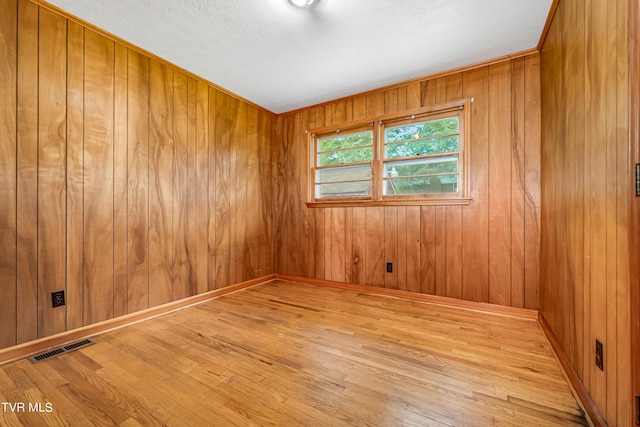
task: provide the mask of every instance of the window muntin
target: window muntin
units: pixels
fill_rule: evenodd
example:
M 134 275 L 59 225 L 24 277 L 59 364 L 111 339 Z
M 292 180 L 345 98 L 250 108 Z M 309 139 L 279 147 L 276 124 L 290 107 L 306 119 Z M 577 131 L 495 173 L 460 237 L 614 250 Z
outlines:
M 460 194 L 460 112 L 454 111 L 442 115 L 413 118 L 381 124 L 383 138 L 382 175 L 382 197 L 388 197 L 422 195 L 427 196 L 449 194 Z
M 372 168 L 374 156 L 374 137 L 372 129 L 357 129 L 347 132 L 335 132 L 329 135 L 314 136 L 314 158 L 315 166 L 314 193 L 316 199 L 365 198 L 371 198 L 373 173 Z

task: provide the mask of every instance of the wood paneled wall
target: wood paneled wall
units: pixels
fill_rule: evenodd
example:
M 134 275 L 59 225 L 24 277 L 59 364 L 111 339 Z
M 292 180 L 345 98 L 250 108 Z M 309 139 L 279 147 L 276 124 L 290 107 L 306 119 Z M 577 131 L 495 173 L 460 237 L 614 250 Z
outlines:
M 0 349 L 272 273 L 275 263 L 273 218 L 271 137 L 274 116 L 65 18 L 25 0 L 0 0 L 0 213 Z M 66 307 L 51 308 L 51 291 L 66 290 Z
M 536 54 L 464 72 L 361 95 L 278 117 L 275 131 L 277 212 L 277 272 L 321 279 L 391 288 L 517 307 L 538 309 L 539 253 L 539 203 L 540 111 L 539 58 Z M 471 105 L 470 166 L 471 204 L 467 206 L 419 206 L 306 208 L 305 201 L 307 185 L 306 130 L 327 125 L 340 125 L 347 122 L 454 100 L 463 98 L 475 98 Z M 393 273 L 386 273 L 386 262 L 393 262 Z
M 541 52 L 542 118 L 542 210 L 540 308 L 578 374 L 610 426 L 632 426 L 629 299 L 629 259 L 628 232 L 630 167 L 629 148 L 629 107 L 628 0 L 561 0 Z M 595 339 L 604 344 L 604 372 L 595 366 Z

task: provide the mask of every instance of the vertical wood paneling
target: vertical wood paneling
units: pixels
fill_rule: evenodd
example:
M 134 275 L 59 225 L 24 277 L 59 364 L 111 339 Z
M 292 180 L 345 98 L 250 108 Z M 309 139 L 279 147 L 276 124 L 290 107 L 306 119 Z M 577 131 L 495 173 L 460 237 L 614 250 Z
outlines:
M 333 209 L 323 209 L 322 211 L 324 216 L 323 223 L 324 227 L 323 231 L 324 235 L 324 246 L 322 249 L 324 252 L 324 271 L 323 276 L 325 280 L 332 280 L 332 265 L 333 261 L 332 254 L 332 250 L 334 243 L 332 239 L 333 234 L 332 232 L 333 226 L 333 222 L 332 218 L 334 211 Z
M 288 171 L 286 167 L 282 163 L 288 158 L 294 157 L 288 154 L 291 146 L 291 129 L 294 124 L 290 121 L 286 121 L 277 119 L 276 127 L 278 134 L 283 136 L 283 143 L 279 145 L 277 155 L 277 161 L 276 176 L 274 177 L 275 189 L 278 193 L 277 198 L 284 205 L 280 208 L 285 212 L 281 218 L 277 218 L 280 229 L 285 226 L 284 222 L 285 218 L 292 218 L 295 216 L 289 213 L 291 202 L 288 197 L 289 193 L 289 187 L 284 185 Z M 291 244 L 290 239 L 282 239 L 278 236 L 276 239 L 276 244 L 278 256 L 275 267 L 279 270 L 284 269 L 288 270 L 288 265 L 293 263 L 292 259 L 294 255 L 287 247 Z
M 272 144 L 273 120 L 271 115 L 267 114 L 264 110 L 260 110 L 258 116 L 259 120 L 258 135 L 258 148 L 257 152 L 260 178 L 256 182 L 258 186 L 260 205 L 260 231 L 258 236 L 260 259 L 260 268 L 258 272 L 259 277 L 269 274 L 274 273 L 275 257 L 275 252 L 273 243 L 275 238 L 271 225 L 275 210 L 273 208 L 274 204 L 276 200 L 273 196 L 273 183 L 270 177 L 273 177 L 273 151 Z
M 1 0 L 0 7 L 3 11 L 0 17 L 0 100 L 0 132 L 2 136 L 0 140 L 0 276 L 3 282 L 2 287 L 5 297 L 0 300 L 0 322 L 3 326 L 0 330 L 0 346 L 4 347 L 16 344 L 16 307 L 15 302 L 17 293 L 16 270 L 16 243 L 17 237 L 16 214 L 16 146 L 17 142 L 16 127 L 16 114 L 17 106 L 16 89 L 17 67 L 17 3 L 12 0 Z
M 17 206 L 17 283 L 21 284 L 16 288 L 17 319 L 23 319 L 17 322 L 17 344 L 37 339 L 37 292 L 38 288 L 37 277 L 37 212 L 38 134 L 38 115 L 37 104 L 34 100 L 34 95 L 38 93 L 38 7 L 26 0 L 18 2 L 17 77 Z
M 229 212 L 237 212 L 237 186 L 238 182 L 237 171 L 237 135 L 243 123 L 244 118 L 241 114 L 239 105 L 236 105 L 235 111 L 231 111 L 235 116 L 232 120 L 231 124 L 232 128 L 229 146 L 229 157 L 228 161 L 229 167 Z M 235 215 L 229 215 L 229 264 L 228 283 L 235 283 L 236 266 L 237 226 L 237 219 Z
M 540 140 L 541 136 L 540 99 L 540 57 L 536 55 L 525 58 L 525 152 L 525 184 L 524 253 L 525 308 L 532 309 L 538 309 L 539 262 L 540 234 Z M 584 102 L 575 102 L 579 107 Z
M 331 237 L 331 280 L 342 282 L 346 281 L 345 270 L 346 248 L 346 233 L 351 231 L 350 226 L 347 229 L 346 218 L 346 208 L 338 208 L 336 209 L 327 209 L 326 212 L 332 212 Z
M 303 132 L 300 114 L 297 114 L 293 121 L 284 121 L 287 137 L 289 142 L 286 146 L 285 155 L 280 159 L 284 160 L 289 157 L 298 159 L 292 167 L 278 168 L 278 189 L 286 190 L 280 193 L 284 198 L 282 203 L 291 214 L 291 218 L 297 219 L 288 223 L 287 226 L 291 233 L 291 238 L 285 241 L 279 240 L 283 245 L 280 254 L 283 259 L 279 264 L 286 263 L 293 272 L 300 274 L 303 269 L 301 257 L 303 251 L 295 250 L 301 246 L 304 239 L 301 232 L 302 216 L 300 210 L 301 193 L 305 187 L 302 181 L 301 172 L 305 169 L 301 164 L 304 158 L 305 146 L 294 143 L 296 133 Z M 259 200 L 260 212 L 267 206 L 264 200 Z M 258 148 L 262 147 L 262 141 L 260 137 Z M 327 258 L 331 259 L 331 254 L 327 254 Z M 288 181 L 291 185 L 284 185 Z M 261 171 L 264 165 L 260 164 Z
M 235 152 L 236 162 L 236 170 L 234 174 L 237 179 L 235 193 L 236 201 L 235 216 L 236 220 L 234 246 L 234 259 L 235 269 L 234 278 L 230 281 L 234 283 L 246 280 L 245 272 L 247 239 L 246 232 L 247 208 L 247 177 L 241 172 L 246 170 L 246 157 L 247 151 L 246 147 L 247 141 L 246 129 L 247 119 L 246 121 L 247 108 L 244 103 L 239 103 L 238 108 L 236 128 L 236 148 Z
M 3 139 L 0 143 L 0 272 L 4 297 L 0 302 L 0 349 L 83 326 L 275 271 L 273 213 L 272 123 L 276 117 L 229 95 L 217 97 L 217 90 L 174 69 L 25 0 L 2 0 L 0 22 L 0 114 Z M 51 291 L 66 290 L 66 307 L 51 309 Z M 346 121 L 352 117 L 352 102 L 346 100 L 340 112 Z M 303 220 L 297 232 L 309 229 Z
M 398 272 L 400 267 L 399 264 L 398 254 L 399 250 L 398 210 L 398 207 L 386 207 L 384 210 L 384 245 L 385 279 L 384 286 L 387 288 L 398 289 Z M 386 263 L 392 263 L 392 272 L 386 271 Z
M 366 263 L 365 253 L 366 235 L 366 208 L 357 207 L 352 209 L 352 254 L 350 260 L 352 264 L 352 270 L 351 282 L 358 284 L 366 284 L 366 275 L 364 270 Z M 315 227 L 319 227 L 317 223 Z
M 433 80 L 434 86 L 434 90 L 435 94 L 434 103 L 442 103 L 447 101 L 447 81 L 451 76 L 441 77 Z
M 313 227 L 312 231 L 314 244 L 313 252 L 314 256 L 314 278 L 323 279 L 325 270 L 324 265 L 324 213 L 322 209 L 315 209 L 313 212 L 314 216 Z
M 260 224 L 259 209 L 259 196 L 258 181 L 260 178 L 258 161 L 257 156 L 259 124 L 259 115 L 257 110 L 253 108 L 248 108 L 247 113 L 247 206 L 246 210 L 247 214 L 247 235 L 252 237 L 248 240 L 247 255 L 247 279 L 255 278 L 259 275 L 260 261 L 259 243 L 256 239 L 259 234 Z
M 563 184 L 557 185 L 555 189 L 558 196 L 562 195 L 568 214 L 560 217 L 557 222 L 560 228 L 566 229 L 569 234 L 569 242 L 570 250 L 563 253 L 562 263 L 567 266 L 565 279 L 575 283 L 580 280 L 583 270 L 578 259 L 583 257 L 570 255 L 581 251 L 581 237 L 583 233 L 583 229 L 578 218 L 582 213 L 580 208 L 581 204 L 579 177 L 584 176 L 584 171 L 580 169 L 580 163 L 570 160 L 580 157 L 582 150 L 576 143 L 573 118 L 580 106 L 576 104 L 576 86 L 568 85 L 564 95 L 568 100 L 563 117 L 558 118 L 558 128 L 565 128 L 567 136 L 565 156 L 558 156 L 558 160 L 563 162 L 562 172 L 564 175 Z M 575 17 L 573 12 L 575 7 L 568 1 L 559 6 L 559 19 L 567 23 L 559 33 L 563 40 L 567 39 L 570 28 L 576 25 Z M 576 52 L 562 47 L 556 51 L 562 54 L 563 68 L 562 72 L 567 76 L 575 74 Z M 581 292 L 573 292 L 573 286 L 565 290 L 571 289 L 570 294 L 561 299 L 580 307 Z M 577 345 L 567 349 L 568 354 L 577 361 L 579 360 Z M 574 333 L 572 328 L 568 327 L 564 339 L 568 342 L 574 342 Z M 566 317 L 563 322 L 566 326 L 571 320 Z
M 397 88 L 397 111 L 402 111 L 407 109 L 407 86 L 402 86 Z
M 397 208 L 397 259 L 394 268 L 397 269 L 397 289 L 407 291 L 408 289 L 408 283 L 407 281 L 409 268 L 408 263 L 407 250 L 409 246 L 408 240 L 410 240 L 412 236 L 411 232 L 407 233 L 407 206 L 401 206 Z
M 199 188 L 197 171 L 198 167 L 197 157 L 198 149 L 196 145 L 198 136 L 197 121 L 197 81 L 189 76 L 187 82 L 187 150 L 186 167 L 187 181 L 185 186 L 186 192 L 186 248 L 187 278 L 186 291 L 189 296 L 197 294 L 198 272 L 197 218 L 198 202 L 197 192 Z
M 456 73 L 446 77 L 446 97 L 447 101 L 453 101 L 457 100 L 462 99 L 463 95 L 463 77 L 464 77 L 462 73 Z
M 420 88 L 420 98 L 421 102 L 420 106 L 428 106 L 436 104 L 436 80 L 428 80 L 420 83 L 421 87 Z
M 384 276 L 385 272 L 384 259 L 384 208 L 378 207 L 373 208 L 367 208 L 365 214 L 366 227 L 365 254 L 366 263 L 365 268 L 365 283 L 373 286 L 384 287 Z
M 66 20 L 41 8 L 39 22 L 39 33 L 38 134 L 39 145 L 38 150 L 38 336 L 41 337 L 64 331 L 66 326 L 65 307 L 51 308 L 51 292 L 64 289 L 65 283 L 66 226 L 65 222 L 66 202 L 66 35 Z M 9 260 L 14 255 L 8 255 Z
M 394 88 L 384 91 L 385 100 L 384 105 L 385 110 L 385 114 L 388 113 L 394 113 L 398 111 L 398 88 Z
M 421 244 L 420 249 L 420 292 L 433 295 L 436 295 L 436 282 L 437 256 L 436 249 L 437 245 L 436 226 L 436 207 L 428 206 L 420 208 L 420 240 Z
M 344 227 L 345 239 L 345 248 L 344 257 L 342 261 L 342 265 L 344 269 L 344 281 L 350 281 L 352 276 L 352 265 L 351 258 L 353 251 L 353 208 L 346 208 L 345 211 L 345 223 Z
M 113 317 L 114 279 L 114 212 L 113 208 L 114 190 L 114 42 L 88 29 L 85 33 L 84 126 L 83 164 L 84 220 L 84 245 L 83 249 L 84 259 L 83 271 L 85 292 L 84 297 L 84 324 L 90 324 Z
M 589 121 L 591 141 L 589 156 L 591 207 L 591 219 L 592 253 L 590 274 L 591 278 L 591 304 L 589 308 L 593 320 L 590 326 L 592 343 L 598 339 L 606 345 L 607 323 L 598 321 L 607 317 L 607 223 L 607 159 L 608 149 L 606 135 L 607 104 L 606 83 L 606 38 L 608 31 L 600 30 L 607 27 L 607 5 L 603 1 L 593 0 L 589 12 L 591 17 L 590 28 L 588 28 L 587 49 L 589 57 L 602 58 L 603 64 L 592 68 L 587 76 L 591 91 L 591 98 L 598 101 L 590 103 L 586 114 Z M 590 393 L 606 418 L 606 390 L 607 374 L 599 370 L 595 364 L 591 364 Z M 595 356 L 589 358 L 593 361 Z
M 630 122 L 638 119 L 632 111 L 631 104 L 636 103 L 640 94 L 638 90 L 638 77 L 634 70 L 633 61 L 638 61 L 637 46 L 630 52 L 630 43 L 637 43 L 639 17 L 635 11 L 639 3 L 622 2 L 617 5 L 617 20 L 614 28 L 617 52 L 615 77 L 616 87 L 616 117 L 615 132 L 616 168 L 614 180 L 616 184 L 616 242 L 633 242 L 633 228 L 630 224 L 634 200 L 629 200 L 628 176 L 633 175 L 629 169 L 630 163 L 640 162 L 637 151 L 640 147 L 633 143 L 634 127 Z M 634 252 L 633 243 L 618 245 L 615 262 L 617 271 L 615 297 L 615 304 L 609 308 L 616 314 L 615 356 L 617 361 L 617 369 L 610 379 L 612 392 L 608 396 L 616 396 L 616 405 L 608 410 L 616 414 L 618 425 L 626 425 L 632 422 L 634 394 L 639 394 L 640 381 L 635 384 L 635 393 L 633 375 L 639 368 L 640 359 L 639 348 L 631 343 L 640 337 L 632 337 L 632 313 L 640 317 L 640 305 L 632 303 L 631 280 L 640 276 L 637 260 L 633 260 Z M 638 205 L 636 201 L 635 210 L 638 211 Z M 631 367 L 631 376 L 627 367 Z M 635 149 L 637 155 L 632 154 Z
M 127 312 L 132 313 L 149 307 L 149 163 L 149 94 L 150 74 L 149 59 L 129 49 L 128 54 L 128 106 L 127 111 L 128 159 L 127 222 L 128 238 L 127 261 L 128 275 L 127 298 Z
M 113 222 L 114 230 L 113 238 L 114 250 L 113 268 L 114 272 L 113 302 L 114 306 L 113 316 L 118 317 L 127 314 L 127 198 L 127 165 L 128 149 L 127 110 L 128 66 L 127 48 L 117 42 L 115 46 L 114 71 L 114 109 L 113 180 L 113 210 L 114 218 Z
M 189 125 L 188 106 L 188 83 L 187 76 L 175 71 L 173 76 L 174 90 L 173 102 L 174 110 L 173 182 L 172 207 L 173 253 L 173 267 L 172 300 L 183 298 L 189 296 L 189 276 L 187 223 L 188 207 L 188 129 Z
M 557 163 L 565 161 L 563 156 L 555 154 L 549 145 L 541 144 L 541 165 L 555 165 L 547 169 L 549 176 L 541 177 L 542 184 L 549 183 L 551 184 L 543 188 L 541 206 L 552 206 L 556 204 L 556 185 L 563 181 L 556 176 L 565 169 Z M 559 65 L 561 63 L 560 32 L 561 25 L 559 23 L 563 17 L 563 13 L 558 13 L 553 20 L 560 20 L 549 29 L 546 44 L 545 60 Z M 561 82 L 545 73 L 541 75 L 541 84 L 544 88 L 541 111 L 549 111 L 552 105 L 559 102 L 561 96 L 559 88 Z M 561 320 L 561 313 L 567 310 L 559 305 L 568 302 L 558 296 L 559 292 L 564 289 L 570 289 L 570 287 L 554 287 L 547 289 L 555 294 L 552 298 L 547 294 L 544 302 L 547 308 L 546 318 L 550 324 L 559 324 Z M 541 221 L 543 238 L 554 233 L 558 226 L 557 222 L 564 217 L 553 216 L 544 209 Z M 554 245 L 554 251 L 541 251 L 541 265 L 548 265 L 555 261 L 558 262 L 559 257 L 563 256 L 564 252 L 557 250 L 557 239 L 553 238 L 548 244 Z M 565 117 L 563 113 L 543 117 L 545 128 L 561 129 L 561 122 Z M 587 248 L 585 248 L 585 264 L 589 259 Z M 558 335 L 559 340 L 565 343 L 563 335 Z M 557 274 L 564 274 L 564 269 L 559 269 Z M 553 309 L 549 310 L 548 302 L 554 305 Z M 585 146 L 585 157 L 588 150 Z M 585 214 L 585 222 L 589 218 Z M 586 341 L 591 341 L 589 336 Z M 546 279 L 541 277 L 541 281 Z M 589 366 L 585 367 L 589 370 Z
M 462 295 L 464 299 L 480 302 L 488 302 L 489 284 L 488 262 L 489 220 L 489 159 L 488 154 L 489 136 L 489 68 L 485 68 L 464 73 L 464 82 L 463 95 L 468 98 L 474 97 L 474 101 L 469 116 L 471 122 L 469 127 L 470 133 L 468 140 L 471 148 L 470 157 L 470 194 L 475 202 L 463 208 L 463 227 L 465 231 L 463 238 L 463 286 Z
M 576 346 L 582 354 L 576 357 L 574 363 L 585 384 L 589 383 L 590 372 L 589 368 L 593 361 L 591 351 L 592 344 L 589 325 L 590 321 L 590 313 L 586 308 L 590 306 L 591 288 L 590 268 L 591 252 L 591 234 L 585 231 L 590 229 L 591 214 L 590 205 L 591 195 L 587 185 L 579 185 L 579 191 L 582 200 L 575 201 L 581 208 L 582 220 L 577 219 L 576 227 L 581 227 L 582 249 L 574 258 L 582 257 L 582 273 L 577 277 L 582 279 L 582 290 L 578 284 L 574 292 L 582 294 L 582 305 L 576 306 L 575 319 L 576 331 L 582 335 L 576 342 Z M 587 121 L 587 111 L 590 98 L 590 89 L 588 85 L 576 84 L 576 101 L 580 107 L 576 109 L 576 114 L 574 121 L 576 125 L 575 136 L 576 141 L 584 140 L 582 146 L 577 147 L 583 152 L 578 161 L 581 174 L 577 177 L 579 182 L 589 183 L 589 162 L 587 161 L 590 151 L 591 140 L 589 127 L 584 125 Z M 586 26 L 587 12 L 590 8 L 590 0 L 583 2 L 576 1 L 573 5 L 575 9 L 576 21 L 575 32 L 576 42 L 582 47 L 586 46 Z M 587 53 L 585 48 L 575 49 L 576 65 L 575 75 L 576 81 L 585 81 L 587 70 Z M 547 260 L 542 257 L 554 257 L 554 252 L 545 250 L 542 244 L 542 223 L 541 225 L 541 242 L 540 257 L 541 283 L 546 278 L 542 273 L 544 264 Z M 545 304 L 545 316 L 549 316 L 548 303 L 548 287 L 539 286 L 540 311 L 543 309 L 543 299 Z M 546 101 L 542 108 L 546 107 L 545 112 L 553 111 L 553 106 L 549 104 L 546 86 L 540 101 Z M 542 74 L 542 63 L 541 65 L 541 86 L 542 79 L 554 81 L 553 76 L 549 73 Z M 541 162 L 541 207 L 542 205 L 543 188 L 542 165 L 543 156 Z M 542 139 L 546 137 L 548 130 L 545 126 L 542 130 Z M 556 114 L 545 114 L 544 118 L 552 119 Z M 545 143 L 541 148 L 541 153 L 550 147 Z M 552 168 L 543 168 L 548 173 L 553 173 Z M 541 210 L 541 217 L 548 213 Z M 544 292 L 545 298 L 541 296 Z
M 414 206 L 407 206 L 406 226 L 407 232 L 406 264 L 407 274 L 407 290 L 413 292 L 420 292 L 421 288 L 421 277 L 420 273 L 421 261 L 421 234 L 418 232 L 421 228 L 421 211 L 420 207 Z
M 346 101 L 342 100 L 335 103 L 331 105 L 331 117 L 332 123 L 337 124 L 346 122 Z
M 172 189 L 174 144 L 173 127 L 173 69 L 154 60 L 150 60 L 149 128 L 149 286 L 149 305 L 153 306 L 172 301 L 173 253 L 173 241 L 172 218 L 173 194 Z
M 435 237 L 434 255 L 435 257 L 435 294 L 442 296 L 446 295 L 446 239 L 447 233 L 446 210 L 446 206 L 435 206 L 435 222 L 433 230 Z
M 490 137 L 489 152 L 489 302 L 504 305 L 510 305 L 510 257 L 511 247 L 510 243 L 511 217 L 511 170 L 510 166 L 511 158 L 511 62 L 500 63 L 489 67 L 490 89 L 489 130 Z
M 230 194 L 229 183 L 230 179 L 229 172 L 230 146 L 233 129 L 229 127 L 232 125 L 231 114 L 236 105 L 229 95 L 219 92 L 216 99 L 216 120 L 214 145 L 215 149 L 215 209 L 214 213 L 216 226 L 215 231 L 215 277 L 216 289 L 229 285 L 230 221 Z
M 524 57 L 514 61 L 512 70 L 511 135 L 511 220 L 511 305 L 517 307 L 525 307 L 525 285 L 524 234 L 525 230 L 524 217 L 526 191 L 525 190 L 525 160 L 524 156 L 525 146 L 525 78 Z
M 464 228 L 463 229 L 462 213 L 463 207 L 459 206 L 447 206 L 445 210 L 445 220 L 446 228 L 445 245 L 446 249 L 445 256 L 445 287 L 444 295 L 456 298 L 462 298 L 462 274 L 464 266 L 462 253 Z M 463 88 L 463 74 L 457 73 L 444 78 L 445 94 L 444 102 L 448 102 L 458 100 L 462 98 Z
M 366 95 L 366 107 L 367 117 L 375 117 L 383 114 L 385 109 L 384 104 L 384 92 L 374 92 L 374 93 Z M 337 122 L 332 123 L 336 124 Z
M 207 200 L 208 212 L 207 237 L 208 247 L 208 290 L 216 290 L 216 221 L 217 217 L 216 212 L 216 170 L 217 166 L 216 159 L 216 141 L 217 101 L 218 91 L 209 87 L 208 94 L 208 108 L 210 113 L 208 116 L 208 174 L 207 178 L 208 186 L 208 196 Z M 249 174 L 251 169 L 249 166 Z
M 609 425 L 631 425 L 630 343 L 628 293 L 630 288 L 628 235 L 629 183 L 629 41 L 628 0 L 561 1 L 544 44 L 541 56 L 542 127 L 541 194 L 540 308 L 585 386 Z M 604 344 L 604 372 L 594 365 L 594 343 L 597 338 Z M 535 195 L 530 203 L 535 208 Z M 525 75 L 529 72 L 525 62 Z
M 462 298 L 462 273 L 464 266 L 462 252 L 463 232 L 462 207 L 447 207 L 446 218 L 446 226 L 447 232 L 446 236 L 445 275 L 445 291 L 444 295 L 455 298 Z
M 353 98 L 352 102 L 353 116 L 353 120 L 360 120 L 366 118 L 366 97 L 362 95 Z M 321 122 L 318 117 L 318 115 L 316 112 L 316 120 L 315 127 L 321 127 Z
M 407 85 L 406 108 L 408 110 L 415 109 L 420 107 L 421 97 L 420 87 L 420 83 L 415 83 Z
M 606 246 L 607 280 L 606 301 L 606 313 L 617 313 L 618 303 L 618 268 L 619 252 L 624 252 L 618 243 L 617 224 L 623 217 L 617 213 L 618 191 L 618 148 L 619 144 L 618 135 L 618 91 L 618 58 L 617 43 L 618 33 L 617 24 L 618 12 L 617 8 L 606 7 L 607 20 L 606 52 L 604 59 L 606 66 L 605 70 L 606 116 L 606 166 L 607 172 L 606 195 Z M 617 355 L 618 329 L 617 322 L 607 322 L 606 331 L 606 340 L 608 344 L 605 348 L 605 356 L 609 361 L 606 380 L 606 414 L 611 424 L 618 424 L 617 415 L 618 399 L 611 397 L 617 396 L 618 376 L 618 360 Z M 622 61 L 624 73 L 628 72 L 628 58 L 625 54 Z M 622 254 L 622 258 L 628 266 L 627 256 Z M 627 79 L 622 79 L 624 85 L 628 86 Z M 627 134 L 628 125 L 622 127 Z M 628 150 L 628 146 L 623 145 L 622 149 Z M 621 25 L 628 25 L 625 19 Z M 623 312 L 617 314 L 623 317 Z M 626 222 L 623 229 L 627 229 Z M 624 100 L 625 94 L 621 94 Z M 625 167 L 624 163 L 619 167 Z M 625 113 L 624 118 L 628 117 Z
M 208 128 L 209 106 L 208 98 L 209 94 L 208 86 L 198 80 L 196 91 L 196 141 L 196 180 L 194 191 L 196 205 L 195 209 L 196 231 L 196 252 L 195 256 L 196 272 L 196 293 L 199 294 L 208 291 L 208 234 L 209 208 L 208 203 L 209 187 L 208 172 L 209 166 L 208 159 L 209 132 Z
M 628 291 L 629 299 L 619 298 L 620 306 L 626 305 L 626 301 L 630 301 L 630 321 L 628 325 L 631 329 L 625 332 L 622 325 L 620 332 L 621 336 L 631 335 L 631 353 L 626 355 L 631 359 L 622 363 L 628 362 L 632 366 L 631 375 L 624 381 L 631 382 L 632 395 L 640 395 L 640 255 L 640 198 L 634 196 L 635 190 L 632 186 L 627 190 L 631 192 L 631 197 L 628 222 L 628 230 L 622 230 L 630 235 L 629 257 L 630 261 L 630 285 L 625 293 L 623 285 L 619 286 L 624 296 Z M 630 144 L 630 157 L 627 161 L 633 169 L 640 160 L 640 24 L 640 3 L 630 1 L 627 9 L 621 12 L 627 12 L 629 23 L 629 36 L 627 41 L 629 50 L 629 64 L 628 75 L 630 98 L 628 108 Z M 621 414 L 630 413 L 624 407 L 619 409 Z M 618 344 L 623 352 L 625 343 L 619 340 Z

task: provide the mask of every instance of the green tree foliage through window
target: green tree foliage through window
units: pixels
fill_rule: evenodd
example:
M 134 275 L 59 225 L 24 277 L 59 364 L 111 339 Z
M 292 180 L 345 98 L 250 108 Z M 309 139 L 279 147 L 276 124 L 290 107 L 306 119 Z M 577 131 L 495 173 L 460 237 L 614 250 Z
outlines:
M 369 130 L 360 132 L 341 135 L 337 134 L 328 137 L 320 138 L 318 142 L 318 158 L 317 162 L 318 166 L 323 166 L 347 164 L 365 162 L 371 162 L 373 158 L 373 132 Z
M 458 184 L 459 122 L 457 115 L 452 117 L 386 127 L 384 133 L 385 141 L 385 158 L 384 169 L 385 185 L 384 194 L 422 194 L 456 192 Z
M 391 127 L 387 127 L 385 130 L 386 158 L 408 157 L 411 156 L 454 152 L 458 151 L 458 117 L 448 118 L 413 124 L 409 124 Z

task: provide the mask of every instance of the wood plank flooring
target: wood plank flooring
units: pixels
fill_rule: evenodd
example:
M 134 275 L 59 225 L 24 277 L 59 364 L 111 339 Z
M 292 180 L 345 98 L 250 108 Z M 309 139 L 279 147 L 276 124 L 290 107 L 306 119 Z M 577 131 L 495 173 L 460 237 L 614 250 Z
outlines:
M 0 402 L 25 402 L 25 411 L 12 411 L 8 404 L 0 406 L 0 425 L 119 425 L 123 426 L 156 425 L 301 425 L 344 426 L 348 425 L 439 426 L 515 426 L 586 425 L 581 409 L 574 400 L 550 349 L 535 321 L 508 317 L 338 289 L 275 281 L 222 297 L 212 301 L 96 337 L 98 344 L 36 364 L 23 360 L 0 367 Z M 29 411 L 29 405 L 40 404 L 40 412 Z

